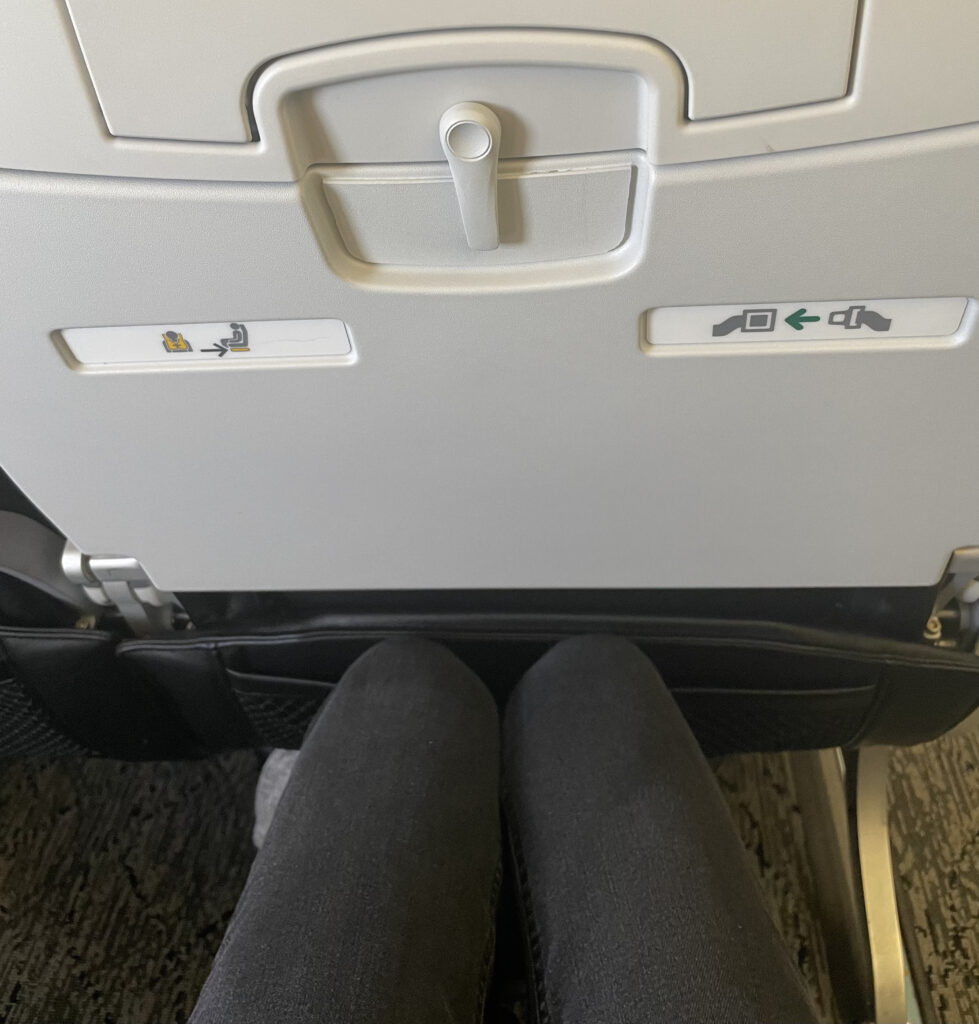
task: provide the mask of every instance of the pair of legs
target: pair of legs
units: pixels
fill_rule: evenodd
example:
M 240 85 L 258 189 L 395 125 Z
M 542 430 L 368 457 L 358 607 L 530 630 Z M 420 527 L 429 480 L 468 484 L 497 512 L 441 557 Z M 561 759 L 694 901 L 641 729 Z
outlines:
M 477 677 L 448 651 L 423 641 L 386 641 L 351 666 L 308 734 L 194 1014 L 191 1024 L 308 1024 L 480 1024 L 493 956 L 495 907 L 502 865 L 500 817 L 500 730 L 495 703 Z M 648 1021 L 809 1022 L 815 1019 L 772 922 L 702 752 L 652 665 L 636 648 L 619 639 L 583 638 L 561 642 L 528 672 L 511 698 L 503 724 L 502 799 L 520 895 L 533 1000 L 539 1024 L 637 1024 Z

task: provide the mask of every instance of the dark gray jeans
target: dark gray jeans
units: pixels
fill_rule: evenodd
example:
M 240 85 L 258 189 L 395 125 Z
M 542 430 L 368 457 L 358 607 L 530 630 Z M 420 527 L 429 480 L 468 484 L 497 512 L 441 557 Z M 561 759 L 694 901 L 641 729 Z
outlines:
M 494 914 L 500 875 L 499 730 L 495 705 L 480 681 L 448 651 L 424 641 L 400 640 L 378 645 L 351 666 L 310 731 L 190 1024 L 480 1024 L 492 961 Z M 560 643 L 528 672 L 511 699 L 504 722 L 504 804 L 521 899 L 534 1008 L 539 1024 L 644 1024 L 648 1022 L 813 1022 L 814 1016 L 774 927 L 701 751 L 652 665 L 635 647 L 614 638 L 581 638 Z

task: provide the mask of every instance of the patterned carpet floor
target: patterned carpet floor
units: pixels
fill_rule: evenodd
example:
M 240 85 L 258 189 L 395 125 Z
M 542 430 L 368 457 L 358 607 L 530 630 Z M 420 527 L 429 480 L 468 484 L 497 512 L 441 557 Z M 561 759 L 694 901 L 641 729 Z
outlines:
M 828 971 L 825 940 L 819 920 L 814 913 L 813 880 L 807 854 L 803 827 L 788 757 L 783 754 L 758 754 L 723 758 L 715 765 L 715 774 L 766 900 L 769 912 L 781 932 L 798 967 L 821 1020 L 829 1024 L 839 1019 Z
M 10 763 L 0 771 L 0 1024 L 184 1024 L 194 1003 L 250 867 L 253 791 L 262 759 L 249 751 L 193 763 L 132 764 L 84 759 Z M 913 909 L 914 926 L 940 1020 L 953 1023 L 979 1020 L 979 733 L 896 752 L 892 782 L 892 838 L 899 875 Z M 811 909 L 813 886 L 791 772 L 785 755 L 749 755 L 721 760 L 716 775 L 766 898 L 824 1021 L 838 1019 L 827 972 L 825 940 Z
M 0 1021 L 19 1024 L 180 1024 L 187 1019 L 244 882 L 252 859 L 251 832 L 253 792 L 260 764 L 258 754 L 246 753 L 192 763 L 135 764 L 84 759 L 6 764 L 0 774 Z
M 949 1024 L 973 1024 L 979 1020 L 979 730 L 969 731 L 917 747 L 894 751 L 890 782 L 891 804 L 891 838 L 896 874 L 906 894 L 917 946 L 920 951 L 936 1019 Z

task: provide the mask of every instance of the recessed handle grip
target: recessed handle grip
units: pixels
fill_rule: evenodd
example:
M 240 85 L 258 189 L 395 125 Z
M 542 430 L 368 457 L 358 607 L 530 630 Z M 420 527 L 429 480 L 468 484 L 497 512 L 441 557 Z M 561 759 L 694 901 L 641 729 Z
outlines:
M 471 249 L 485 251 L 499 248 L 497 175 L 501 128 L 497 115 L 487 106 L 474 102 L 463 102 L 450 107 L 441 117 L 439 125 L 440 140 L 452 174 L 466 237 Z

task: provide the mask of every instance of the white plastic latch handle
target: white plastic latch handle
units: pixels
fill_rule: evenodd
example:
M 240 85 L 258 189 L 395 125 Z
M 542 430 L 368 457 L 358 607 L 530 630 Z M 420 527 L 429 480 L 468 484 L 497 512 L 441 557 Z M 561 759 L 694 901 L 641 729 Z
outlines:
M 439 125 L 440 140 L 452 174 L 466 237 L 471 249 L 484 251 L 499 248 L 497 185 L 497 172 L 501 133 L 501 125 L 497 116 L 488 106 L 473 102 L 464 102 L 452 106 L 442 115 Z

